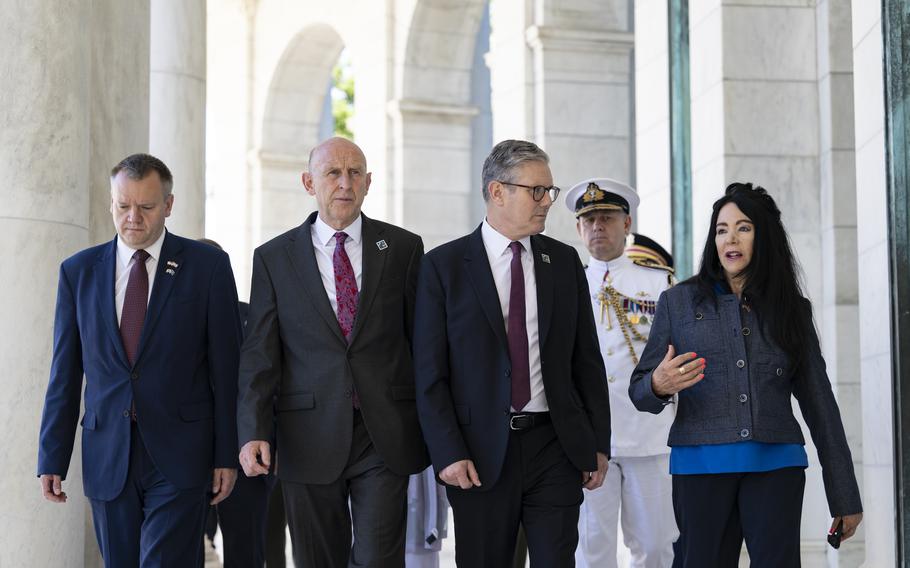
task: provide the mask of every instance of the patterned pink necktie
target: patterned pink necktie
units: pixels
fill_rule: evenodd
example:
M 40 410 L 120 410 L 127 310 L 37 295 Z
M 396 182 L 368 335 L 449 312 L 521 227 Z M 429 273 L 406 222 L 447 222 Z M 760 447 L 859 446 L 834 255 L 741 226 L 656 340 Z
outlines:
M 511 268 L 511 280 L 507 334 L 511 365 L 511 404 L 516 412 L 520 412 L 530 400 L 530 384 L 529 351 L 526 323 L 525 289 L 524 274 L 521 258 L 522 245 L 518 242 L 513 242 L 509 245 L 512 251 Z
M 350 342 L 350 336 L 353 329 L 356 316 L 359 294 L 352 265 L 344 247 L 345 242 L 348 236 L 345 232 L 336 232 L 334 236 L 336 240 L 336 246 L 334 251 L 333 260 L 337 308 L 337 319 L 342 332 L 345 338 Z M 352 393 L 352 404 L 355 409 L 360 409 L 359 397 L 355 389 Z
M 127 285 L 121 314 L 120 333 L 125 351 L 129 362 L 131 366 L 135 363 L 135 359 L 147 310 L 149 284 L 146 260 L 151 256 L 144 249 L 135 251 Z
M 344 337 L 349 340 L 353 328 L 356 315 L 359 294 L 356 280 L 352 266 L 344 246 L 345 241 L 348 236 L 345 232 L 337 232 L 334 236 L 336 240 L 336 244 L 333 257 L 333 263 L 337 308 L 337 319 Z

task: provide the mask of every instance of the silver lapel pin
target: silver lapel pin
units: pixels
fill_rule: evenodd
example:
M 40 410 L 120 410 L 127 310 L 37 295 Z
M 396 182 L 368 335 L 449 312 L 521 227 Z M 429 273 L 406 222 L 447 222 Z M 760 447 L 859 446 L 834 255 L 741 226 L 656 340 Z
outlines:
M 171 276 L 175 275 L 175 271 L 173 269 L 169 268 L 164 271 Z
M 388 245 L 385 240 L 380 240 L 376 242 L 377 249 L 381 251 L 387 249 Z
M 166 262 L 167 266 L 174 268 L 176 268 L 180 265 L 174 261 L 170 260 Z
M 544 263 L 550 263 L 550 259 L 549 255 L 545 254 L 541 254 L 541 258 Z

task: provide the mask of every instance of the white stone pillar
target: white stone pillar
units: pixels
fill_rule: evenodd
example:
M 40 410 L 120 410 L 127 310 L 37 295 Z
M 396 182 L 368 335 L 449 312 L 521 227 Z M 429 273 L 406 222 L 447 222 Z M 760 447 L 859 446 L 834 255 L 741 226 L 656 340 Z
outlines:
M 82 561 L 85 501 L 82 495 L 79 443 L 64 486 L 70 500 L 61 506 L 42 499 L 35 469 L 39 423 L 48 377 L 58 270 L 61 259 L 89 244 L 89 167 L 91 91 L 91 2 L 87 0 L 39 0 L 5 4 L 0 15 L 0 126 L 0 229 L 0 338 L 0 358 L 4 367 L 4 395 L 0 400 L 0 444 L 6 456 L 0 489 L 4 504 L 0 511 L 0 566 L 56 566 L 74 559 Z
M 203 237 L 205 216 L 205 134 L 206 0 L 151 0 L 150 112 L 149 148 L 151 153 L 164 161 L 169 167 L 174 177 L 175 206 L 167 224 L 169 230 L 189 238 Z
M 471 199 L 480 199 L 480 182 L 471 182 L 480 177 L 479 172 L 471 171 L 471 146 L 472 136 L 471 121 L 478 111 L 475 107 L 403 100 L 391 101 L 388 109 L 393 127 L 394 170 L 399 174 L 389 195 L 391 217 L 397 223 L 422 236 L 426 250 L 460 236 L 473 227 Z
M 860 366 L 856 223 L 857 217 L 853 106 L 853 63 L 850 0 L 820 0 L 816 6 L 817 64 L 819 103 L 819 147 L 822 265 L 822 294 L 815 306 L 815 313 L 828 366 L 828 373 L 837 397 L 846 433 L 853 455 L 854 466 L 861 488 L 863 463 L 862 408 L 860 381 Z M 827 549 L 828 568 L 860 566 L 864 557 L 864 532 L 862 528 L 857 535 L 843 544 L 839 550 Z M 813 520 L 808 530 L 816 538 L 822 521 Z
M 884 101 L 882 7 L 880 3 L 854 0 L 852 6 L 854 117 L 856 170 L 857 264 L 860 269 L 858 287 L 860 380 L 862 396 L 863 474 L 862 492 L 864 508 L 865 567 L 896 566 L 895 497 L 895 471 L 893 437 L 892 350 L 898 347 L 892 344 L 889 321 L 891 311 L 889 266 L 890 262 L 890 244 L 888 240 L 888 204 Z
M 589 177 L 606 176 L 633 182 L 631 150 L 632 126 L 632 100 L 631 85 L 633 36 L 629 29 L 628 1 L 612 0 L 595 5 L 584 1 L 526 2 L 513 0 L 508 2 L 496 2 L 491 11 L 492 36 L 489 58 L 493 87 L 492 101 L 494 142 L 513 137 L 526 137 L 539 145 L 550 155 L 555 184 L 567 189 L 576 182 Z M 578 245 L 574 217 L 564 209 L 561 197 L 547 221 L 547 235 Z
M 634 5 L 635 28 L 644 33 L 636 33 L 634 38 L 635 66 L 635 101 L 636 189 L 641 200 L 635 221 L 637 231 L 654 239 L 668 250 L 672 250 L 670 131 L 670 92 L 669 67 L 668 4 L 666 0 L 637 0 Z

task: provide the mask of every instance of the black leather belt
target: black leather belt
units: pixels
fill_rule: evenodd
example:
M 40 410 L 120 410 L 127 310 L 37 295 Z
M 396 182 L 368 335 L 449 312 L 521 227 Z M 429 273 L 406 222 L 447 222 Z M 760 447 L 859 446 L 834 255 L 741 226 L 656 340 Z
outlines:
M 550 423 L 551 419 L 549 412 L 538 412 L 534 413 L 514 413 L 510 415 L 509 424 L 510 429 L 514 431 L 521 431 L 530 429 L 542 425 Z

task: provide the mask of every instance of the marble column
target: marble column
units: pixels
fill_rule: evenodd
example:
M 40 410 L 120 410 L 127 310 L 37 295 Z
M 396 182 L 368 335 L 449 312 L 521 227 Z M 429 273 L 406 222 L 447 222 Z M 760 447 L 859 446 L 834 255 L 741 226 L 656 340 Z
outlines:
M 168 165 L 174 176 L 174 190 L 175 202 L 172 214 L 167 223 L 169 230 L 189 238 L 202 237 L 205 229 L 205 156 L 206 51 L 206 0 L 151 0 L 150 115 L 149 150 Z
M 853 453 L 854 466 L 861 488 L 863 463 L 862 406 L 861 401 L 857 254 L 856 224 L 857 220 L 854 120 L 853 115 L 853 63 L 850 0 L 820 0 L 816 6 L 817 62 L 819 105 L 819 152 L 822 264 L 822 294 L 815 306 L 816 319 L 822 339 L 822 347 L 827 359 L 829 376 L 838 399 L 847 438 Z M 839 550 L 826 549 L 828 568 L 859 566 L 863 561 L 865 532 L 862 528 L 857 535 L 843 544 Z M 817 524 L 810 529 L 814 533 L 820 528 Z
M 632 151 L 632 92 L 631 87 L 633 35 L 629 29 L 629 1 L 613 0 L 594 5 L 589 2 L 513 2 L 496 2 L 491 10 L 492 37 L 489 58 L 493 88 L 492 100 L 494 141 L 512 137 L 525 137 L 537 143 L 550 155 L 555 184 L 567 189 L 580 180 L 596 176 L 606 176 L 634 183 Z M 578 244 L 574 218 L 563 206 L 561 197 L 547 221 L 547 235 Z
M 444 104 L 398 99 L 390 103 L 389 112 L 395 136 L 393 141 L 394 169 L 398 174 L 392 189 L 389 193 L 390 217 L 397 223 L 422 236 L 427 250 L 464 234 L 472 228 L 473 219 L 472 200 L 480 199 L 479 173 L 471 170 L 472 120 L 478 111 L 474 106 Z
M 0 482 L 4 505 L 0 511 L 0 530 L 4 544 L 0 548 L 0 566 L 57 566 L 83 557 L 84 513 L 78 444 L 64 487 L 70 500 L 61 506 L 42 499 L 35 469 L 39 421 L 48 377 L 57 279 L 60 260 L 89 244 L 89 165 L 91 97 L 91 2 L 87 0 L 37 0 L 6 4 L 0 14 L 0 110 L 0 176 L 4 181 L 0 190 L 0 304 L 0 358 L 4 366 L 4 395 L 0 400 L 0 445 L 7 456 Z
M 896 566 L 900 560 L 896 558 L 894 430 L 893 426 L 892 353 L 901 346 L 893 345 L 888 318 L 891 311 L 889 264 L 890 255 L 886 149 L 883 56 L 882 3 L 853 0 L 851 8 L 853 48 L 853 80 L 856 194 L 857 246 L 858 286 L 860 383 L 862 395 L 863 477 L 865 567 Z

